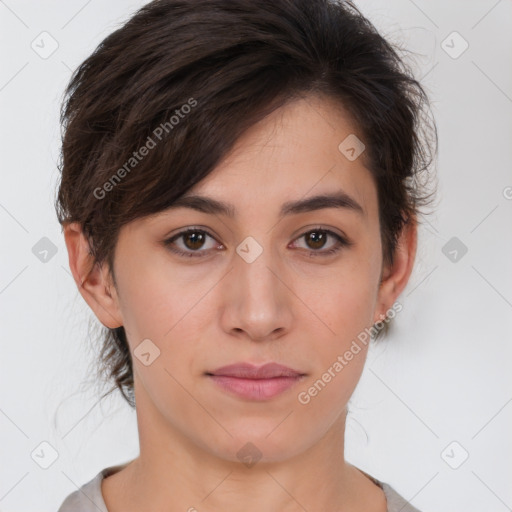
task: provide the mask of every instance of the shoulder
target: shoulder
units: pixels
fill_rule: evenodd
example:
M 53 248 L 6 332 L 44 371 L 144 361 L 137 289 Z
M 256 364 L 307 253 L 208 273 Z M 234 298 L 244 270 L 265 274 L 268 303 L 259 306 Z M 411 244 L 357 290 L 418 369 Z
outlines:
M 102 493 L 101 486 L 103 479 L 125 468 L 131 461 L 126 462 L 104 468 L 99 472 L 90 480 L 84 484 L 77 490 L 73 492 L 65 498 L 57 512 L 108 512 Z
M 421 512 L 414 507 L 406 500 L 400 495 L 388 484 L 379 481 L 379 484 L 383 490 L 386 497 L 387 503 L 387 512 Z
M 387 512 L 421 512 L 414 507 L 406 500 L 399 494 L 395 491 L 393 487 L 386 483 L 379 480 L 368 473 L 358 468 L 355 468 L 373 482 L 376 485 L 382 489 L 386 498 L 387 506 Z
M 92 479 L 70 494 L 65 498 L 57 512 L 108 512 L 105 506 L 101 492 L 101 481 L 103 478 L 103 472 L 106 470 L 102 470 Z

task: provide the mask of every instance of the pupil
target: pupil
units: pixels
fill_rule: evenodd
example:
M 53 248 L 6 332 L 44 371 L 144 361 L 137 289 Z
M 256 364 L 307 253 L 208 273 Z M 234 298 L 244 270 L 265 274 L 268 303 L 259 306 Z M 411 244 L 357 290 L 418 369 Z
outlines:
M 203 240 L 203 234 L 199 233 L 195 232 L 197 233 L 192 233 L 187 235 L 187 241 L 193 240 L 192 241 L 192 245 L 188 248 L 196 249 L 200 248 L 202 244 Z
M 325 234 L 320 232 L 311 232 L 310 235 L 310 239 L 313 239 L 313 244 L 320 242 L 319 243 L 316 247 L 315 245 L 314 248 L 318 248 L 323 246 L 323 242 L 325 241 Z

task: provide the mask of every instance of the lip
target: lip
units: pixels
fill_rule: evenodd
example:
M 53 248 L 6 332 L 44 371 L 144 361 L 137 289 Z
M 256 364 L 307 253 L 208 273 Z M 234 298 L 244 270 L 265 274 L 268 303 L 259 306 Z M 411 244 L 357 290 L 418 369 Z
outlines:
M 222 367 L 206 374 L 209 378 L 223 389 L 242 398 L 253 400 L 267 400 L 282 393 L 304 378 L 305 374 L 291 368 L 273 362 L 258 366 L 247 363 L 238 363 Z
M 297 377 L 303 375 L 301 372 L 280 364 L 274 362 L 270 362 L 259 366 L 249 363 L 237 363 L 225 366 L 208 373 L 217 376 L 225 376 L 249 379 L 266 379 L 280 377 Z

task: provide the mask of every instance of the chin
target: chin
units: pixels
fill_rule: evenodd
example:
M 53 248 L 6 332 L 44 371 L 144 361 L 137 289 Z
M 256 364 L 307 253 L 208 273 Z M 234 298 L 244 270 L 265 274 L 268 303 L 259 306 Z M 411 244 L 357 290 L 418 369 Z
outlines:
M 299 433 L 291 430 L 289 424 L 287 429 L 285 425 L 286 421 L 282 422 L 286 415 L 282 415 L 278 420 L 261 420 L 248 419 L 244 421 L 239 421 L 236 425 L 226 426 L 231 436 L 223 432 L 202 441 L 207 444 L 206 449 L 215 456 L 226 461 L 241 463 L 249 468 L 257 464 L 282 462 L 295 456 L 308 449 L 307 437 L 304 432 Z

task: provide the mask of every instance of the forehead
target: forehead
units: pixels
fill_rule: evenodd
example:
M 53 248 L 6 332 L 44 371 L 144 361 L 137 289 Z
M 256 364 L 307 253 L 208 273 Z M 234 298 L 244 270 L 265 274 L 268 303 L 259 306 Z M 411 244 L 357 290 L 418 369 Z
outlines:
M 185 194 L 182 202 L 191 196 L 208 196 L 224 204 L 211 205 L 216 211 L 235 218 L 244 212 L 256 214 L 278 206 L 275 213 L 281 216 L 287 212 L 300 212 L 298 201 L 321 195 L 330 195 L 333 203 L 346 203 L 347 208 L 368 218 L 377 213 L 377 193 L 373 176 L 366 166 L 366 155 L 361 134 L 341 105 L 329 99 L 317 97 L 309 97 L 294 101 L 278 109 L 245 132 L 230 151 L 212 172 Z M 349 151 L 353 145 L 354 152 Z

